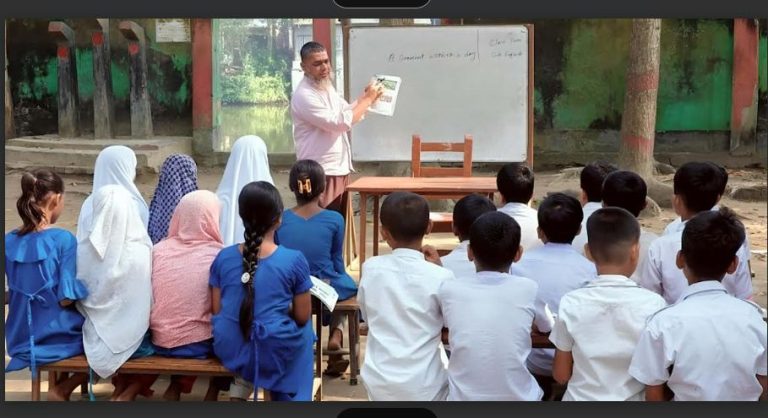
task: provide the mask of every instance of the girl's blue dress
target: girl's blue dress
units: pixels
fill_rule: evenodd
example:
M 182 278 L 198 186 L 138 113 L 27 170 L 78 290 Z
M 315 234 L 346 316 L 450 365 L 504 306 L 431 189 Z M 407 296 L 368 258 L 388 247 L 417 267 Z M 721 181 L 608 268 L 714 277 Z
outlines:
M 244 271 L 242 257 L 237 244 L 222 250 L 212 264 L 209 285 L 221 290 L 221 311 L 212 316 L 214 351 L 225 367 L 258 387 L 271 391 L 275 400 L 311 401 L 314 370 L 313 346 L 315 339 L 311 321 L 300 327 L 288 314 L 293 296 L 307 292 L 312 287 L 307 261 L 300 252 L 279 246 L 273 254 L 259 261 L 253 283 L 255 292 L 254 303 L 254 319 L 248 339 L 244 337 L 239 327 L 239 311 L 245 293 L 241 278 Z
M 302 218 L 289 209 L 284 212 L 281 226 L 276 233 L 276 241 L 280 244 L 292 249 L 301 251 L 309 263 L 310 274 L 322 280 L 329 280 L 331 285 L 339 295 L 339 300 L 345 300 L 357 295 L 357 284 L 346 271 L 343 259 L 344 225 L 344 218 L 337 212 L 324 209 L 308 219 Z
M 15 230 L 5 235 L 5 263 L 9 289 L 9 310 L 5 325 L 7 350 L 11 359 L 6 368 L 6 372 L 31 367 L 34 374 L 36 366 L 54 362 L 84 353 L 82 332 L 84 318 L 75 308 L 74 303 L 64 308 L 59 302 L 65 300 L 75 301 L 87 297 L 87 289 L 76 277 L 77 240 L 73 234 L 63 229 L 50 228 L 20 236 Z

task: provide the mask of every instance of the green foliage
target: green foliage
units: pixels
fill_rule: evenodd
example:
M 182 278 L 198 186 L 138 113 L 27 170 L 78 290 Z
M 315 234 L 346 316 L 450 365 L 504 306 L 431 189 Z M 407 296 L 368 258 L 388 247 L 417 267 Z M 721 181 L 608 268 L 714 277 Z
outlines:
M 285 93 L 282 79 L 278 76 L 272 75 L 257 76 L 249 74 L 237 74 L 239 75 L 225 76 L 221 77 L 222 89 L 222 101 L 226 104 L 255 104 L 284 103 L 288 101 L 288 97 Z

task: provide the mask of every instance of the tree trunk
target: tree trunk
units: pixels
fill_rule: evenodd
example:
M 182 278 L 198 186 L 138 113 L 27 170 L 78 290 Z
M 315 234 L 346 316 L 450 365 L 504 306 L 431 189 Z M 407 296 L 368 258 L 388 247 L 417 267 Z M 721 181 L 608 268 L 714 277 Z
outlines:
M 653 152 L 654 148 L 660 52 L 661 19 L 633 19 L 627 68 L 625 101 L 621 129 L 621 142 L 618 158 L 619 166 L 623 169 L 637 172 L 648 184 L 649 196 L 663 207 L 671 207 L 671 188 L 658 182 L 653 178 L 654 170 L 654 161 Z
M 5 122 L 4 131 L 6 140 L 16 137 L 15 131 L 13 108 L 13 104 L 8 73 L 7 43 L 8 42 L 7 33 L 7 26 L 6 24 L 5 49 L 5 79 L 5 112 L 4 110 Z

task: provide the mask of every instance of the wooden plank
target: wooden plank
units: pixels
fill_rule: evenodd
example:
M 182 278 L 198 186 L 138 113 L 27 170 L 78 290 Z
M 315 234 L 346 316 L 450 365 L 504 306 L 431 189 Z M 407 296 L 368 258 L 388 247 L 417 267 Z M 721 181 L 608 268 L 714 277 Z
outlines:
M 497 192 L 496 177 L 376 177 L 360 177 L 348 186 L 347 190 L 353 192 L 362 192 L 381 195 L 399 191 L 411 191 L 415 193 L 426 195 L 433 193 L 451 194 L 456 195 L 476 193 L 493 193 Z
M 217 359 L 179 359 L 154 356 L 129 360 L 117 371 L 121 373 L 194 375 L 233 376 L 235 374 L 227 370 Z M 41 370 L 49 371 L 74 372 L 87 372 L 89 368 L 85 356 L 78 356 L 45 365 L 40 367 Z

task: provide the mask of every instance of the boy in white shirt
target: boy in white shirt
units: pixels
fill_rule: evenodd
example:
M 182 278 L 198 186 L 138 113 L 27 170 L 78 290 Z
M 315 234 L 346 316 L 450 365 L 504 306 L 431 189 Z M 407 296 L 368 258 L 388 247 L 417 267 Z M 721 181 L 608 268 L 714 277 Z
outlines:
M 673 207 L 681 217 L 683 225 L 697 214 L 709 211 L 716 203 L 722 186 L 720 170 L 714 164 L 706 162 L 690 162 L 683 165 L 676 171 L 673 181 Z M 675 303 L 689 285 L 683 273 L 677 266 L 676 256 L 681 247 L 682 230 L 661 237 L 651 243 L 646 259 L 638 268 L 640 285 L 663 296 L 667 303 Z M 735 297 L 748 300 L 752 295 L 752 285 L 748 262 L 750 254 L 743 243 L 737 253 L 739 260 L 738 266 L 734 272 L 726 274 L 722 281 L 724 288 Z
M 525 252 L 543 244 L 538 238 L 537 229 L 537 211 L 529 206 L 534 190 L 534 172 L 523 163 L 507 163 L 498 171 L 496 181 L 498 189 L 502 197 L 503 206 L 497 210 L 512 217 L 518 224 L 521 230 L 521 237 L 520 244 Z
M 543 392 L 524 364 L 531 349 L 531 333 L 533 324 L 544 332 L 548 332 L 551 325 L 547 318 L 536 315 L 534 303 L 538 285 L 533 280 L 508 274 L 512 263 L 520 258 L 520 228 L 515 220 L 502 213 L 490 212 L 479 217 L 470 228 L 469 258 L 474 262 L 477 272 L 469 276 L 462 276 L 443 283 L 438 296 L 440 301 L 451 347 L 451 359 L 448 367 L 449 389 L 448 400 L 487 401 L 539 401 Z
M 581 231 L 574 239 L 572 244 L 581 254 L 585 254 L 584 246 L 587 242 L 586 224 L 588 219 L 594 212 L 602 207 L 602 189 L 603 183 L 608 174 L 618 170 L 617 166 L 608 162 L 602 161 L 595 161 L 585 166 L 580 173 L 580 185 L 581 191 L 580 200 L 583 206 L 583 218 Z
M 492 201 L 486 197 L 478 194 L 473 194 L 464 197 L 457 202 L 453 210 L 453 233 L 459 238 L 460 243 L 455 249 L 445 256 L 441 257 L 441 262 L 442 266 L 452 271 L 456 277 L 466 277 L 473 276 L 476 271 L 475 265 L 468 257 L 469 233 L 472 223 L 479 217 L 487 212 L 496 211 L 496 208 Z
M 382 204 L 380 217 L 383 237 L 394 251 L 390 254 L 370 258 L 363 264 L 357 297 L 363 317 L 368 324 L 367 345 L 361 375 L 370 400 L 375 401 L 422 401 L 445 400 L 448 389 L 446 366 L 447 360 L 441 344 L 441 337 L 444 324 L 437 293 L 443 282 L 454 278 L 452 271 L 427 261 L 421 250 L 423 238 L 431 228 L 428 202 L 422 197 L 410 192 L 396 192 L 388 196 Z
M 616 171 L 609 174 L 606 178 L 603 184 L 602 196 L 604 207 L 620 207 L 627 210 L 637 218 L 646 206 L 647 186 L 644 180 L 636 173 L 629 171 Z M 648 250 L 652 242 L 658 238 L 656 234 L 641 227 L 640 240 L 640 253 L 638 266 L 643 265 L 645 259 L 647 258 Z M 640 282 L 639 272 L 639 268 L 629 277 L 636 282 Z
M 562 296 L 570 291 L 583 287 L 598 276 L 594 264 L 583 256 L 570 244 L 581 228 L 582 216 L 582 208 L 578 200 L 562 193 L 552 193 L 538 207 L 538 235 L 544 245 L 524 253 L 520 261 L 512 265 L 511 274 L 532 279 L 538 284 L 537 306 L 545 306 L 553 313 L 557 314 Z M 544 400 L 550 400 L 552 392 L 552 363 L 554 355 L 554 349 L 533 349 L 526 364 L 544 391 Z
M 622 208 L 609 207 L 595 211 L 587 223 L 588 242 L 587 255 L 595 263 L 599 277 L 585 287 L 568 293 L 561 299 L 559 311 L 550 339 L 556 347 L 553 368 L 553 376 L 558 383 L 568 385 L 563 400 L 612 401 L 643 400 L 645 386 L 628 374 L 628 368 L 639 337 L 648 317 L 666 305 L 660 296 L 640 287 L 629 278 L 636 266 L 639 255 L 640 226 L 634 216 Z
M 753 401 L 766 398 L 768 380 L 766 366 L 768 359 L 766 348 L 768 338 L 760 307 L 750 302 L 739 300 L 728 294 L 720 282 L 727 272 L 735 271 L 739 263 L 737 253 L 745 238 L 744 227 L 726 207 L 717 212 L 704 211 L 687 222 L 683 231 L 681 249 L 676 258 L 677 265 L 682 270 L 690 285 L 685 290 L 677 303 L 657 313 L 649 320 L 636 348 L 629 370 L 630 374 L 646 385 L 646 401 L 668 400 L 665 386 L 671 390 L 675 400 L 688 401 Z
M 722 166 L 713 162 L 706 162 L 714 165 L 717 168 L 720 175 L 717 202 L 710 210 L 716 211 L 719 210 L 719 203 L 725 193 L 726 188 L 729 177 L 727 170 Z M 664 230 L 663 235 L 671 234 L 677 232 L 682 232 L 684 225 L 680 216 L 679 216 L 667 225 Z

